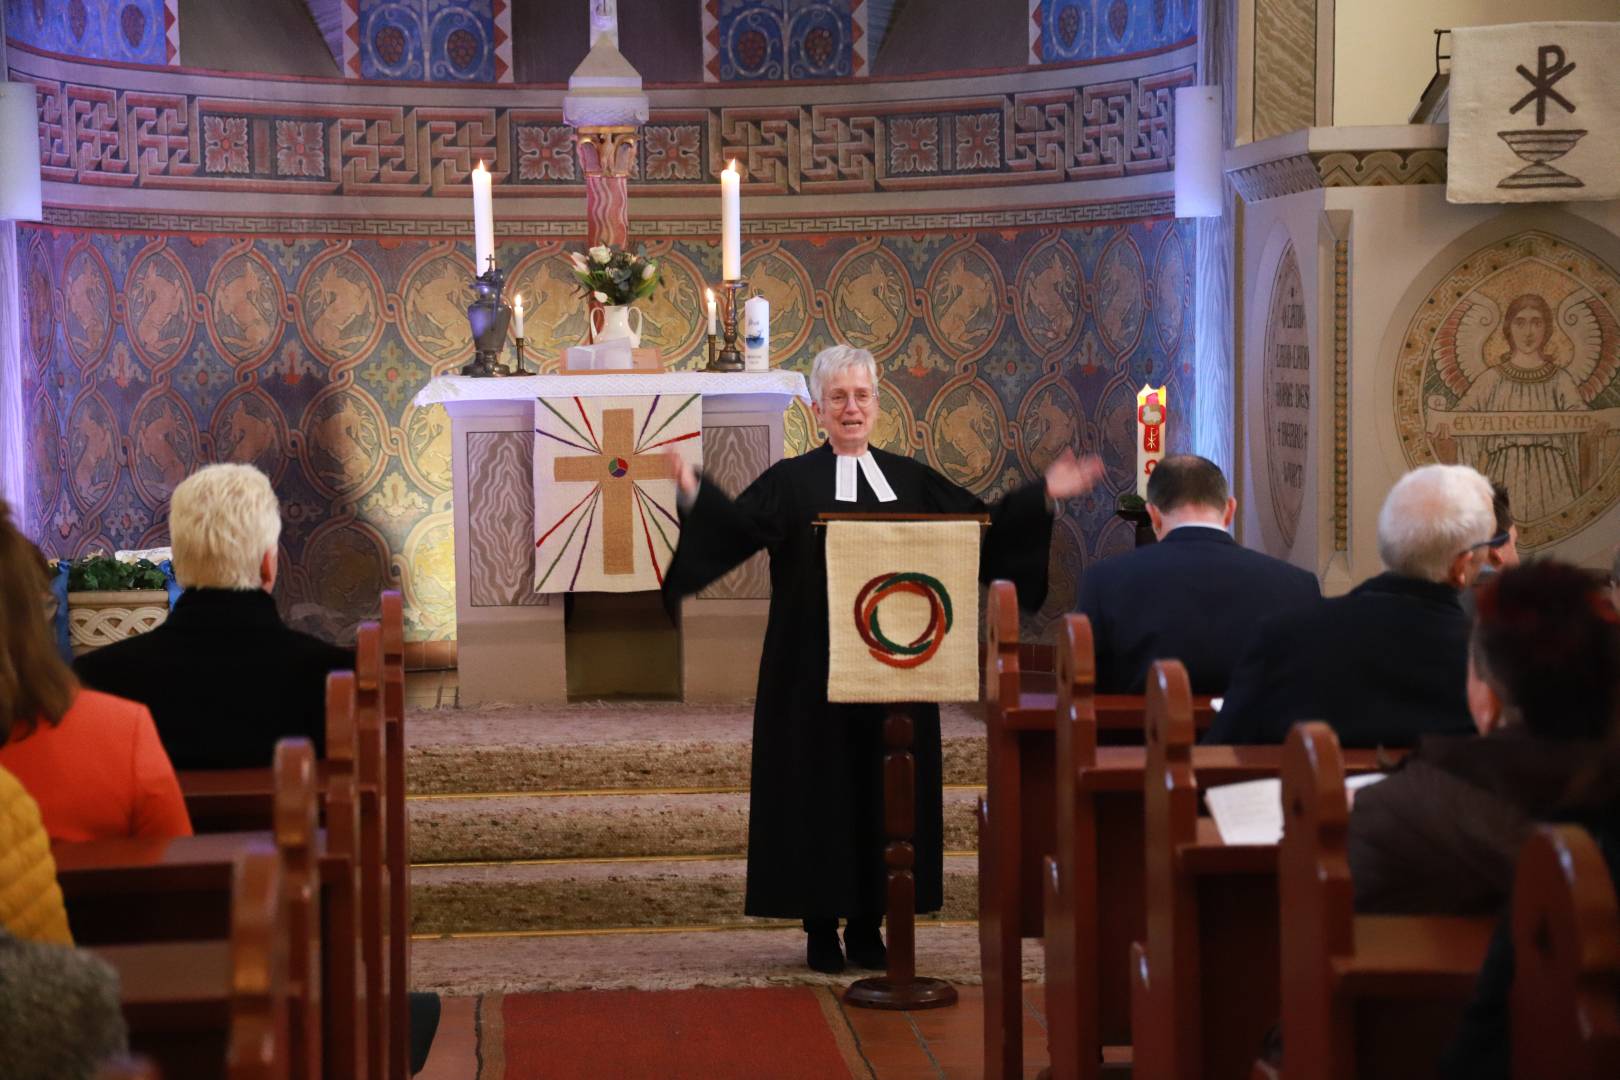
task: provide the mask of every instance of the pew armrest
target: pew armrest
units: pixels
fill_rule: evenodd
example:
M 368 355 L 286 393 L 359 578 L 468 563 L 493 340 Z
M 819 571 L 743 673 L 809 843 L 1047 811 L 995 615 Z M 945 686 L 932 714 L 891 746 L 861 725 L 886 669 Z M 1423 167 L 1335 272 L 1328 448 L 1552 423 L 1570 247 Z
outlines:
M 1464 997 L 1472 990 L 1495 926 L 1493 919 L 1474 917 L 1422 916 L 1357 916 L 1354 926 L 1354 955 L 1333 958 L 1333 976 L 1344 993 L 1358 997 Z

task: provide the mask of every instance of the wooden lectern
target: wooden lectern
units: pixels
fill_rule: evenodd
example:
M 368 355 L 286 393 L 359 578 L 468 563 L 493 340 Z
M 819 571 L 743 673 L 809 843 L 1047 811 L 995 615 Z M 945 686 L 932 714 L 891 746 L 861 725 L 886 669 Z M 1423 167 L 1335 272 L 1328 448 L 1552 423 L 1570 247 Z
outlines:
M 971 540 L 971 585 L 950 590 L 948 576 L 904 558 L 905 565 L 890 566 L 865 543 L 849 555 L 853 574 L 836 572 L 837 544 L 827 543 L 830 657 L 827 700 L 837 703 L 886 703 L 884 727 L 885 754 L 883 766 L 887 880 L 887 975 L 861 979 L 850 985 L 843 999 L 852 1006 L 909 1011 L 955 1005 L 958 991 L 944 980 L 917 976 L 915 969 L 915 808 L 914 705 L 920 701 L 977 700 L 977 594 L 978 537 L 990 519 L 985 515 L 855 513 L 819 515 L 817 526 L 847 524 L 859 529 L 881 529 L 902 523 L 922 529 L 949 522 L 977 524 Z M 928 602 L 929 615 L 921 634 L 900 633 L 895 641 L 883 633 L 877 609 L 885 598 L 909 593 Z M 967 690 L 930 678 L 930 665 L 952 663 L 964 643 L 974 662 Z M 865 658 L 841 656 L 837 641 L 854 631 L 870 657 L 891 667 L 895 677 L 875 684 Z M 863 580 L 851 604 L 837 582 Z M 957 636 L 948 650 L 941 648 L 953 633 Z M 890 686 L 896 698 L 884 696 Z

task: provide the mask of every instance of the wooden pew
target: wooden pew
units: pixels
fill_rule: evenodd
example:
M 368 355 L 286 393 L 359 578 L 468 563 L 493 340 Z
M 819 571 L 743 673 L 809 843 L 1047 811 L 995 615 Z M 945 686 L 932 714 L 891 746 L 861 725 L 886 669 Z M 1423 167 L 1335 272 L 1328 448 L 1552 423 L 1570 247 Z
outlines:
M 194 836 L 162 841 L 122 839 L 52 845 L 75 939 L 85 945 L 142 947 L 154 942 L 177 943 L 176 952 L 194 954 L 195 964 L 176 964 L 191 980 L 205 980 L 221 961 L 213 946 L 229 936 L 236 865 L 243 854 L 272 849 L 280 856 L 278 879 L 286 891 L 280 949 L 286 958 L 290 1017 L 289 1041 L 281 1051 L 296 1080 L 312 1080 L 322 1074 L 322 1000 L 330 991 L 322 966 L 322 917 L 319 888 L 322 871 L 311 743 L 302 738 L 281 740 L 276 749 L 275 828 L 271 831 Z M 330 861 L 329 874 L 352 876 L 352 864 L 347 859 Z M 187 991 L 183 981 L 175 992 L 201 993 L 195 981 Z M 153 994 L 162 988 L 150 982 Z
M 1520 851 L 1511 909 L 1516 968 L 1511 992 L 1513 1076 L 1518 1080 L 1558 1077 L 1568 1080 L 1609 1080 L 1620 1075 L 1620 911 L 1610 870 L 1591 836 L 1576 826 L 1538 828 Z
M 1361 1075 L 1389 1080 L 1433 1076 L 1439 1054 L 1455 1034 L 1458 1019 L 1478 973 L 1493 926 L 1491 919 L 1461 917 L 1356 915 L 1345 844 L 1348 814 L 1344 759 L 1331 727 L 1312 721 L 1294 726 L 1285 744 L 1282 789 L 1285 829 L 1279 855 L 1283 1069 L 1284 1080 L 1350 1080 Z
M 1145 939 L 1133 945 L 1129 962 L 1134 1080 L 1198 1080 L 1203 1077 L 1246 1076 L 1266 1036 L 1279 1016 L 1276 845 L 1226 845 L 1209 817 L 1200 817 L 1200 791 L 1193 765 L 1194 729 L 1188 674 L 1178 661 L 1159 661 L 1150 673 L 1144 795 L 1144 845 Z
M 1036 873 L 1039 855 L 1051 849 L 1053 814 L 1053 716 L 1050 704 L 1025 709 L 1022 661 L 1028 654 L 1019 644 L 1017 595 L 1010 581 L 995 581 L 989 588 L 986 610 L 985 712 L 987 752 L 987 793 L 978 803 L 979 929 L 983 983 L 985 1068 L 987 1078 L 1022 1076 L 1022 985 L 1021 938 L 1042 933 Z
M 286 899 L 279 856 L 268 848 L 250 847 L 241 851 L 231 866 L 229 937 L 223 940 L 110 945 L 93 950 L 118 972 L 132 1049 L 171 1076 L 188 1080 L 285 1080 L 289 1079 L 288 974 Z
M 1093 654 L 1089 622 L 1084 616 L 1068 615 L 1062 624 L 1057 683 L 1056 772 L 1057 812 L 1055 853 L 1043 863 L 1047 1014 L 1053 1080 L 1101 1076 L 1106 1065 L 1123 1067 L 1130 1059 L 1130 949 L 1146 937 L 1144 772 L 1148 763 L 1144 746 L 1099 746 L 1093 708 Z M 1189 763 L 1198 784 L 1212 786 L 1278 776 L 1283 758 L 1281 746 L 1194 746 Z M 1354 762 L 1359 769 L 1377 768 L 1377 753 L 1364 750 Z
M 383 697 L 383 655 L 380 625 L 374 621 L 362 623 L 357 630 L 355 683 L 358 737 L 358 781 L 361 944 L 364 969 L 365 1024 L 366 1028 L 365 1060 L 367 1076 L 380 1079 L 389 1076 L 390 1021 L 390 990 L 388 924 L 390 916 L 390 881 L 387 863 L 387 797 Z
M 388 928 L 389 936 L 389 1050 L 392 1080 L 407 1080 L 409 1065 L 409 1015 L 408 992 L 410 935 L 408 854 L 409 848 L 408 821 L 405 802 L 406 781 L 404 716 L 405 712 L 404 624 L 402 595 L 394 589 L 382 592 L 380 617 L 383 670 L 383 703 L 385 758 L 386 849 L 390 889 Z
M 1056 732 L 1056 661 L 1060 653 L 1051 646 L 1018 642 L 1019 622 L 1015 588 L 1007 581 L 994 581 L 989 588 L 986 608 L 985 715 L 987 730 L 987 797 L 979 802 L 979 920 L 985 1015 L 984 1032 L 986 1077 L 1017 1077 L 1022 1071 L 1022 1002 L 1020 939 L 1044 934 L 1040 860 L 1057 844 L 1065 824 L 1057 819 L 1056 803 L 1072 804 L 1052 766 L 1063 734 Z M 1071 683 L 1072 708 L 1085 710 L 1094 753 L 1099 729 L 1115 739 L 1141 744 L 1146 699 L 1130 695 L 1091 695 L 1091 645 L 1088 628 L 1084 646 L 1086 673 L 1083 692 Z M 1195 716 L 1206 728 L 1213 714 L 1208 697 L 1194 699 Z M 1051 1037 L 1061 1042 L 1071 1033 L 1054 1030 Z M 1049 970 L 1047 992 L 1053 994 Z
M 326 1080 L 370 1077 L 365 1060 L 367 1010 L 361 922 L 359 845 L 357 692 L 354 672 L 330 672 L 326 683 L 327 785 L 325 792 L 326 856 L 322 861 L 323 900 L 322 925 L 326 977 L 323 1019 Z

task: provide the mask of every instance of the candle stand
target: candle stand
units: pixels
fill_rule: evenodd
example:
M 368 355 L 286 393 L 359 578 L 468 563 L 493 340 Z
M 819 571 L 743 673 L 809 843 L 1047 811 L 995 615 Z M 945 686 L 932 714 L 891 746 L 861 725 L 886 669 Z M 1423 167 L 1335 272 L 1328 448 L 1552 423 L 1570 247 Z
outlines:
M 710 357 L 704 370 L 710 372 L 740 372 L 744 370 L 744 362 L 738 346 L 738 323 L 740 312 L 739 300 L 741 294 L 747 287 L 746 280 L 727 280 L 720 284 L 719 302 L 723 333 L 723 343 L 717 352 L 714 345 L 715 339 L 711 336 Z
M 494 263 L 494 258 L 490 255 L 488 269 L 473 281 L 476 298 L 466 311 L 475 345 L 475 358 L 461 369 L 462 376 L 479 377 L 511 376 L 513 369 L 500 362 L 500 353 L 504 347 L 512 310 L 503 297 L 505 275 Z
M 515 374 L 520 375 L 524 375 L 528 374 L 525 364 L 524 358 L 526 339 L 523 337 L 514 337 L 515 357 Z

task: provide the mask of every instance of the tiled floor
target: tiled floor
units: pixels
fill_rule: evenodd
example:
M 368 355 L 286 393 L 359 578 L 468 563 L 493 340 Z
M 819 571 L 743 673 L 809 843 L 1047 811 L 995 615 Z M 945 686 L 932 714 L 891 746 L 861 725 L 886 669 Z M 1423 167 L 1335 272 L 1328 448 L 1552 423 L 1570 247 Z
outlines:
M 844 1013 L 874 1080 L 963 1080 L 983 1076 L 983 1003 L 981 987 L 960 987 L 960 1002 L 954 1007 L 912 1013 L 846 1008 Z M 441 1022 L 428 1063 L 418 1080 L 474 1080 L 478 1072 L 478 1039 L 475 998 L 454 998 L 444 1001 Z M 1048 1062 L 1042 986 L 1025 984 L 1024 1076 L 1033 1079 Z M 625 1017 L 627 1029 L 634 1024 L 634 1017 Z
M 410 671 L 406 672 L 405 703 L 408 708 L 430 708 L 459 705 L 459 672 L 453 668 L 448 670 Z

